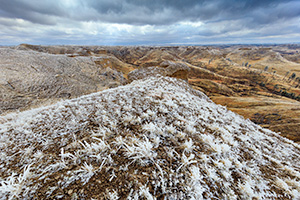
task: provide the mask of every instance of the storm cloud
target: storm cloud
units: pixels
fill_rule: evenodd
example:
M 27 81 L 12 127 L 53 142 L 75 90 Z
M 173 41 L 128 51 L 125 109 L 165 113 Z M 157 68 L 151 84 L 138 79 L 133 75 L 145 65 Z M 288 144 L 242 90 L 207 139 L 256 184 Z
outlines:
M 47 0 L 0 0 L 0 43 L 9 43 L 7 37 L 12 44 L 25 39 L 32 42 L 53 43 L 58 36 L 53 32 L 60 33 L 61 38 L 57 41 L 64 43 L 73 43 L 77 44 L 87 42 L 86 36 L 100 44 L 137 44 L 147 44 L 192 43 L 229 42 L 233 43 L 244 41 L 256 41 L 261 42 L 262 38 L 269 42 L 277 43 L 286 42 L 300 42 L 299 32 L 300 22 L 300 1 L 278 0 L 193 0 L 103 0 L 67 0 L 63 1 Z M 276 40 L 272 41 L 268 36 L 274 38 L 276 34 Z

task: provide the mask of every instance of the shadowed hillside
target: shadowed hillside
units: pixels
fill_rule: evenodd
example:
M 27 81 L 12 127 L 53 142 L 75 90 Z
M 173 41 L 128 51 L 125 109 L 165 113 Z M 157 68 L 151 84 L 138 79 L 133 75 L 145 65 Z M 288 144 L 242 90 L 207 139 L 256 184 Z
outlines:
M 65 55 L 54 55 L 47 53 L 41 53 L 33 51 L 23 50 L 17 50 L 9 48 L 0 48 L 0 67 L 1 71 L 0 76 L 0 114 L 18 109 L 24 109 L 40 105 L 46 102 L 50 103 L 55 102 L 61 99 L 72 98 L 98 91 L 111 87 L 115 87 L 126 82 L 122 73 L 108 67 L 114 65 L 117 69 L 118 63 L 116 59 L 105 55 L 94 57 L 69 57 Z M 127 64 L 120 63 L 124 66 Z

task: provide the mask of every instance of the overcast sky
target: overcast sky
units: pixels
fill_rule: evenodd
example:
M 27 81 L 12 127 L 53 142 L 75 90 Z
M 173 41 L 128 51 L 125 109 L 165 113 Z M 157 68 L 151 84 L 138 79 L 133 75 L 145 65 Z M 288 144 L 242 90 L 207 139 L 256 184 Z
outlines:
M 300 42 L 300 0 L 291 1 L 287 0 L 0 0 L 0 45 L 17 45 L 21 43 L 40 44 L 68 44 L 91 45 L 160 45 L 211 44 L 246 43 L 291 43 Z

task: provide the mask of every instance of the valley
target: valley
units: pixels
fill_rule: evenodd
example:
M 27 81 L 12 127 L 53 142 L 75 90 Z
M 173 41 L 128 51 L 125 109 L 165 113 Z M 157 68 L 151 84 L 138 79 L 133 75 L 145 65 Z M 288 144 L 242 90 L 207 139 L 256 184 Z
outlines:
M 165 61 L 170 61 L 174 63 L 181 63 L 191 68 L 187 71 L 173 76 L 181 78 L 187 76 L 187 80 L 193 88 L 203 92 L 212 99 L 215 103 L 220 104 L 264 127 L 280 133 L 284 136 L 297 142 L 300 141 L 300 84 L 300 45 L 273 45 L 268 46 L 256 45 L 200 46 L 159 47 L 137 46 L 117 46 L 113 47 L 105 46 L 42 46 L 23 44 L 15 47 L 1 48 L 1 81 L 0 88 L 1 92 L 0 113 L 7 113 L 17 109 L 23 110 L 40 105 L 48 105 L 63 99 L 72 98 L 109 88 L 127 84 L 127 74 L 136 69 L 152 67 L 158 67 Z

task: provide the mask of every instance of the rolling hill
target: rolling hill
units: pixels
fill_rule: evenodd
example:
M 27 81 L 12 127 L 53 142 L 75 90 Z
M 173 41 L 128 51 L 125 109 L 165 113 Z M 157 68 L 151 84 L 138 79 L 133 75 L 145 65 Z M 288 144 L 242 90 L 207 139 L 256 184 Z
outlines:
M 265 129 L 213 102 L 203 93 L 191 88 L 186 82 L 173 78 L 156 75 L 134 81 L 130 84 L 42 107 L 22 112 L 11 113 L 0 117 L 0 199 L 166 199 L 300 199 L 300 146 L 272 131 Z

